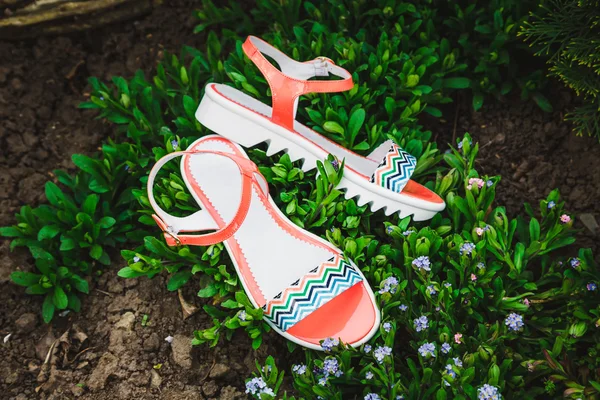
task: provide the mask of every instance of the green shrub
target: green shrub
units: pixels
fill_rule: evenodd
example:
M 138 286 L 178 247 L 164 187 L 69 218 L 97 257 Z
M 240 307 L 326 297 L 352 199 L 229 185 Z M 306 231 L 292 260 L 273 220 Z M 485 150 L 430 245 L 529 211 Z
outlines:
M 530 0 L 512 0 L 470 1 L 454 0 L 449 2 L 441 1 L 435 3 L 440 7 L 449 7 L 445 12 L 438 11 L 439 15 L 452 15 L 443 21 L 445 27 L 444 34 L 453 43 L 459 43 L 462 50 L 460 59 L 467 63 L 471 82 L 473 108 L 477 110 L 481 108 L 486 94 L 498 97 L 509 94 L 515 88 L 520 89 L 522 99 L 533 99 L 539 107 L 545 111 L 552 111 L 552 107 L 541 91 L 546 85 L 542 72 L 518 63 L 518 59 L 527 55 L 527 46 L 517 38 L 518 31 L 528 16 L 528 12 L 539 2 Z
M 526 66 L 516 63 L 515 59 L 528 53 L 527 46 L 517 39 L 518 30 L 538 2 L 531 0 L 522 1 L 518 0 L 471 1 L 461 0 L 443 1 L 435 0 L 398 2 L 386 0 L 369 1 L 363 0 L 334 0 L 315 2 L 292 0 L 277 1 L 269 0 L 258 0 L 253 8 L 248 10 L 234 0 L 218 6 L 209 0 L 204 0 L 202 8 L 195 13 L 201 22 L 194 31 L 199 32 L 212 28 L 219 28 L 220 36 L 235 39 L 253 32 L 271 31 L 278 39 L 267 35 L 267 39 L 280 43 L 286 52 L 296 42 L 302 42 L 297 33 L 299 26 L 308 31 L 338 36 L 332 43 L 354 37 L 364 46 L 379 47 L 382 32 L 386 33 L 385 40 L 400 41 L 402 53 L 413 54 L 423 53 L 426 47 L 429 56 L 437 57 L 444 71 L 455 68 L 458 72 L 468 68 L 468 78 L 446 82 L 449 88 L 471 88 L 473 106 L 476 111 L 482 107 L 486 95 L 497 97 L 510 93 L 513 89 L 518 88 L 523 99 L 532 99 L 545 111 L 551 111 L 552 107 L 542 92 L 546 84 L 542 70 L 532 70 L 525 74 Z M 320 54 L 323 45 L 311 43 L 309 55 Z M 383 51 L 389 50 L 391 57 L 398 54 L 398 61 L 403 62 L 405 55 L 388 46 Z M 386 72 L 386 66 L 382 64 L 372 65 L 369 59 L 370 70 L 377 76 L 379 66 Z M 430 97 L 426 100 L 431 104 L 449 102 L 445 97 L 434 100 Z M 435 79 L 428 82 L 437 91 Z M 377 89 L 370 81 L 369 90 Z
M 551 66 L 549 70 L 550 75 L 558 78 L 579 95 L 583 97 L 583 104 L 577 107 L 566 115 L 565 119 L 573 122 L 575 132 L 579 135 L 586 134 L 600 138 L 600 2 L 596 0 L 553 0 L 542 3 L 540 8 L 534 11 L 530 20 L 519 33 L 537 50 L 536 55 L 550 56 L 549 62 Z

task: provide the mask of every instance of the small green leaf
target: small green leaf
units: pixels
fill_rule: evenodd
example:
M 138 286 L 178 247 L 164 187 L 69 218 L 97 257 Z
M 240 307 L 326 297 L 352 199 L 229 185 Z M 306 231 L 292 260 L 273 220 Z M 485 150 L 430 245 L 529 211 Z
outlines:
M 197 295 L 202 298 L 208 298 L 214 296 L 218 291 L 217 287 L 213 284 L 209 284 L 209 285 L 199 291 Z
M 62 310 L 67 308 L 68 304 L 68 299 L 65 292 L 64 291 L 61 286 L 56 286 L 54 290 L 53 299 L 53 303 L 56 307 L 57 308 Z
M 53 301 L 53 297 L 51 293 L 48 293 L 46 296 L 42 306 L 42 313 L 43 319 L 45 323 L 49 323 L 52 319 L 55 311 L 55 307 Z
M 129 267 L 125 267 L 118 271 L 118 276 L 124 278 L 136 278 L 144 275 L 143 273 L 136 271 Z
M 425 107 L 424 112 L 425 112 L 437 118 L 441 118 L 442 116 L 443 115 L 441 110 L 435 107 L 430 106 L 426 106 L 428 107 Z
M 28 272 L 16 271 L 11 273 L 10 277 L 11 277 L 12 281 L 18 285 L 26 287 L 34 285 L 38 283 L 41 277 L 41 275 Z
M 360 108 L 352 112 L 349 120 L 348 127 L 350 142 L 350 144 L 353 144 L 358 134 L 364 123 L 366 115 L 365 110 Z M 343 134 L 343 128 L 341 132 Z
M 101 246 L 98 244 L 94 244 L 91 249 L 89 253 L 90 257 L 91 257 L 96 260 L 99 260 L 102 255 L 103 251 Z
M 0 227 L 0 236 L 9 237 L 22 237 L 21 233 L 17 228 L 13 227 Z
M 88 294 L 89 292 L 89 286 L 88 282 L 84 279 L 83 279 L 76 275 L 73 275 L 73 284 L 76 290 L 83 293 Z
M 51 239 L 55 237 L 60 231 L 60 227 L 57 225 L 47 225 L 42 228 L 38 233 L 38 241 L 41 241 L 47 239 Z
M 66 238 L 61 241 L 61 245 L 59 249 L 61 251 L 68 251 L 73 249 L 76 247 L 76 243 L 73 239 L 69 238 Z
M 345 131 L 343 127 L 338 124 L 337 122 L 331 121 L 326 121 L 323 125 L 323 127 L 326 131 L 343 135 Z
M 104 229 L 107 229 L 113 226 L 116 222 L 116 221 L 114 218 L 110 217 L 103 217 L 98 221 L 97 225 Z
M 193 120 L 196 117 L 194 117 L 197 106 L 196 102 L 193 99 L 193 98 L 187 95 L 184 95 L 183 100 L 183 104 L 187 117 Z
M 229 299 L 222 303 L 221 302 L 221 306 L 225 308 L 231 309 L 235 309 L 240 308 L 240 306 L 238 302 L 232 299 Z
M 552 106 L 546 97 L 542 94 L 538 92 L 535 92 L 532 97 L 535 102 L 540 108 L 541 109 L 546 112 L 550 112 L 554 111 Z
M 443 84 L 443 86 L 447 88 L 458 89 L 464 89 L 469 87 L 471 82 L 468 78 L 456 77 L 454 78 L 450 78 L 444 79 Z
M 76 312 L 79 312 L 81 308 L 81 302 L 79 298 L 73 293 L 69 293 L 68 296 L 68 308 Z
M 484 102 L 484 98 L 482 94 L 481 93 L 477 93 L 473 95 L 472 105 L 474 110 L 477 111 L 481 108 Z
M 170 291 L 175 291 L 181 287 L 186 283 L 187 283 L 190 278 L 192 275 L 191 271 L 180 271 L 171 276 L 167 284 L 167 289 Z

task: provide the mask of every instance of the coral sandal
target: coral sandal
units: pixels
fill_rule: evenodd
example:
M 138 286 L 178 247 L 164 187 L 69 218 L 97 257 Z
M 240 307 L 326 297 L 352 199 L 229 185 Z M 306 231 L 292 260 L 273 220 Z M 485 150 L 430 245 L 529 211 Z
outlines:
M 200 138 L 184 152 L 175 152 L 162 157 L 152 169 L 148 181 L 148 197 L 156 213 L 153 217 L 163 231 L 168 245 L 195 245 L 204 246 L 222 242 L 228 251 L 245 290 L 254 305 L 263 308 L 265 321 L 279 333 L 288 339 L 308 348 L 321 349 L 319 342 L 329 337 L 341 339 L 344 343 L 357 346 L 367 341 L 379 327 L 380 315 L 373 293 L 361 271 L 332 244 L 298 227 L 282 214 L 269 195 L 266 181 L 239 145 L 217 135 Z M 168 214 L 158 206 L 153 195 L 153 184 L 158 171 L 167 161 L 181 156 L 181 173 L 186 184 L 201 210 L 187 217 L 175 217 Z M 190 234 L 208 230 L 215 232 L 203 234 Z
M 304 159 L 303 169 L 307 171 L 315 167 L 317 160 L 325 159 L 329 153 L 345 161 L 344 176 L 338 187 L 346 190 L 346 198 L 359 196 L 358 205 L 369 203 L 373 212 L 383 208 L 387 216 L 397 211 L 401 217 L 412 215 L 414 220 L 427 220 L 445 208 L 445 203 L 439 196 L 410 178 L 416 166 L 416 159 L 391 141 L 385 142 L 365 158 L 339 145 L 296 121 L 295 116 L 300 95 L 315 92 L 339 92 L 353 88 L 352 74 L 323 57 L 303 63 L 291 59 L 259 38 L 249 36 L 243 45 L 244 52 L 263 74 L 270 85 L 272 96 L 272 108 L 230 86 L 212 83 L 207 85 L 204 96 L 196 113 L 196 118 L 208 128 L 246 147 L 251 147 L 265 141 L 269 144 L 268 156 L 285 149 L 293 160 Z M 331 74 L 343 78 L 336 80 L 306 80 L 312 77 L 323 77 Z M 279 64 L 281 71 L 271 64 L 263 54 L 269 56 Z

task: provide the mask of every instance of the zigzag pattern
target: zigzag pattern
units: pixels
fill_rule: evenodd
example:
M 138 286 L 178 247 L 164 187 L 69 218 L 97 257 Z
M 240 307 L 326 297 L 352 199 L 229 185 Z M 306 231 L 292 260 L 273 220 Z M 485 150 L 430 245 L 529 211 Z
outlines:
M 373 174 L 370 181 L 378 185 L 398 193 L 401 192 L 408 182 L 416 167 L 416 158 L 402 149 L 398 145 L 393 144 L 388 153 Z
M 322 306 L 343 292 L 363 280 L 352 265 L 346 262 L 342 255 L 336 255 L 312 270 L 303 277 L 284 290 L 263 306 L 264 316 L 276 325 L 280 330 L 284 332 Z

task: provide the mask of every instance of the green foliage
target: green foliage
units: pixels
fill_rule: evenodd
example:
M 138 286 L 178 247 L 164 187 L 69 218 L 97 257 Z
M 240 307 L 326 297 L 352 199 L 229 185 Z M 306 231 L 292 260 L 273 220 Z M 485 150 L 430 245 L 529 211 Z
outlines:
M 583 104 L 566 115 L 565 119 L 573 122 L 575 132 L 579 135 L 586 134 L 600 138 L 600 2 L 596 0 L 550 0 L 541 4 L 540 8 L 534 11 L 530 20 L 519 33 L 536 49 L 536 56 L 550 56 L 550 75 L 558 78 L 579 95 L 583 97 Z
M 298 35 L 302 31 L 335 36 L 331 43 L 338 43 L 337 52 L 345 56 L 342 65 L 361 76 L 360 82 L 368 82 L 369 94 L 377 89 L 376 83 L 386 85 L 397 82 L 377 79 L 394 67 L 394 61 L 405 62 L 407 57 L 424 56 L 428 74 L 438 77 L 440 69 L 445 74 L 463 71 L 466 77 L 448 79 L 440 83 L 447 89 L 469 89 L 472 93 L 472 103 L 475 110 L 481 109 L 487 94 L 496 97 L 505 95 L 518 88 L 523 99 L 532 99 L 546 112 L 553 108 L 541 92 L 546 84 L 541 70 L 532 70 L 526 74 L 514 60 L 527 53 L 527 46 L 517 39 L 517 32 L 537 2 L 514 0 L 472 1 L 461 0 L 443 1 L 436 0 L 395 2 L 387 0 L 368 1 L 352 0 L 333 0 L 314 2 L 258 0 L 252 10 L 247 10 L 234 0 L 217 6 L 211 0 L 205 0 L 196 15 L 200 21 L 196 33 L 211 28 L 220 28 L 220 35 L 229 39 L 241 39 L 250 32 L 269 32 L 265 37 L 271 42 L 279 43 L 287 52 L 292 44 L 301 43 L 307 34 Z M 431 105 L 448 102 L 447 97 L 435 98 L 440 81 L 411 72 L 401 79 L 404 89 L 389 94 L 390 102 L 406 96 L 406 90 L 426 81 L 428 85 L 420 85 L 412 91 L 425 91 L 424 100 Z M 343 42 L 354 40 L 369 48 L 368 64 L 361 63 L 353 65 L 352 53 L 357 53 L 356 48 L 344 49 Z M 322 54 L 331 54 L 327 48 L 313 39 L 309 42 L 311 51 L 306 55 L 301 51 L 293 54 L 296 59 Z M 400 42 L 400 51 L 397 46 L 378 46 L 382 40 L 389 40 L 393 43 Z M 427 111 L 438 117 L 439 110 L 431 108 Z M 406 115 L 402 114 L 402 119 L 417 113 L 413 110 Z M 433 95 L 427 96 L 430 89 L 426 86 L 433 88 Z M 334 126 L 334 134 L 342 130 Z M 379 59 L 375 64 L 373 55 L 377 55 Z M 346 54 L 351 58 L 346 65 Z M 410 99 L 406 105 L 415 104 Z M 359 73 L 368 70 L 369 75 Z

